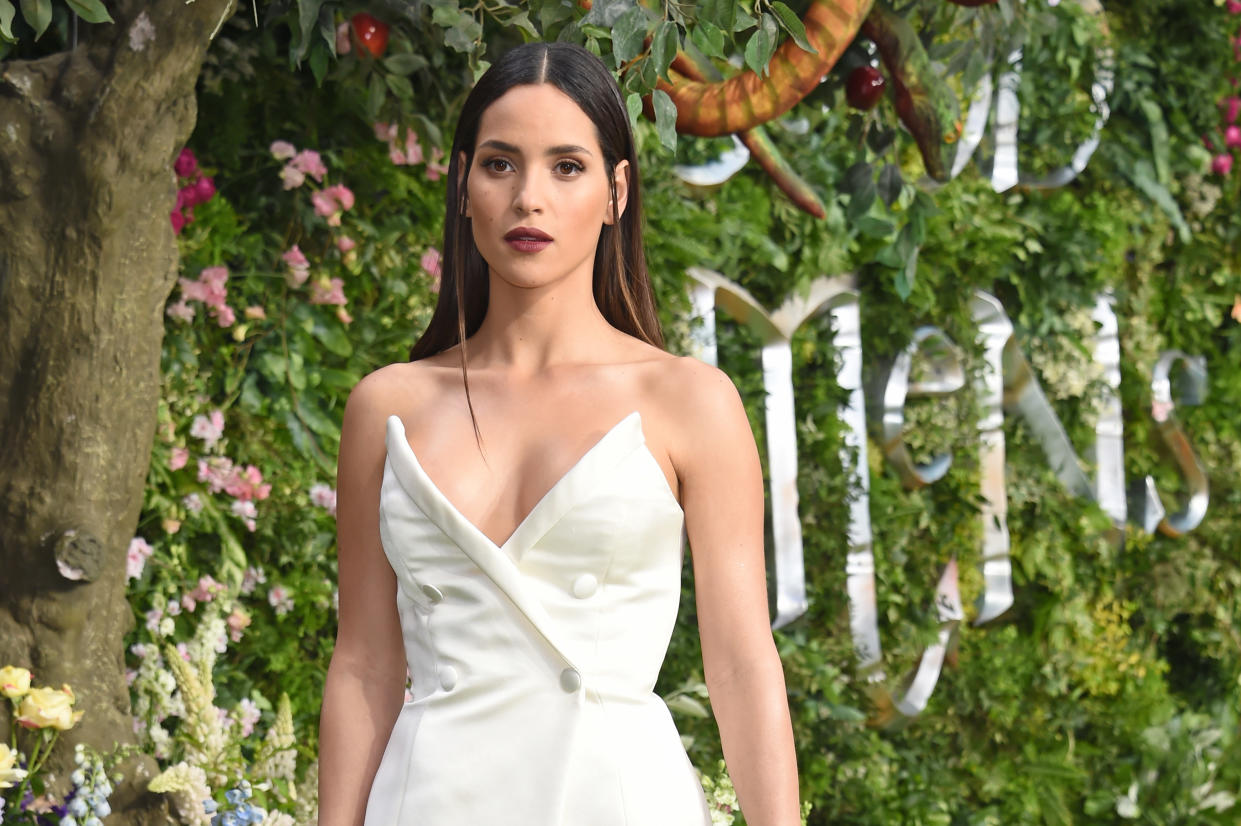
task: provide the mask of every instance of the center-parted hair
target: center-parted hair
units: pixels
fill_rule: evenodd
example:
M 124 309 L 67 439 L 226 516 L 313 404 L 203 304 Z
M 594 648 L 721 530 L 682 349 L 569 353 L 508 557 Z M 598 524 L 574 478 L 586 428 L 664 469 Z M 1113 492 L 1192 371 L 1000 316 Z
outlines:
M 474 243 L 470 219 L 464 215 L 466 193 L 482 115 L 492 103 L 515 86 L 549 83 L 571 98 L 593 122 L 603 156 L 612 203 L 616 203 L 614 169 L 621 160 L 629 161 L 627 207 L 618 222 L 602 225 L 593 271 L 593 294 L 600 311 L 613 327 L 663 349 L 664 345 L 643 250 L 640 175 L 628 113 L 613 76 L 596 56 L 576 44 L 539 42 L 522 45 L 507 52 L 484 73 L 466 99 L 457 124 L 449 160 L 440 293 L 428 328 L 411 348 L 410 361 L 435 355 L 461 342 L 461 361 L 468 402 L 468 379 L 465 366 L 465 340 L 481 326 L 489 301 L 488 266 Z

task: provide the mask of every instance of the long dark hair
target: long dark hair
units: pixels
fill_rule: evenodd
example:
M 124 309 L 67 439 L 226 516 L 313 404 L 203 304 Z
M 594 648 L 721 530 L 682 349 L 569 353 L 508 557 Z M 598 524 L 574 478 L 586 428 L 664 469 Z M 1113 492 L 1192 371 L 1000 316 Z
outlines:
M 593 295 L 602 314 L 613 327 L 663 349 L 664 345 L 644 256 L 639 166 L 627 111 L 614 78 L 599 59 L 582 47 L 558 42 L 525 44 L 508 51 L 484 73 L 466 99 L 457 124 L 448 168 L 441 287 L 435 310 L 426 330 L 411 348 L 410 361 L 430 357 L 460 343 L 462 375 L 472 421 L 474 414 L 469 395 L 465 340 L 479 328 L 487 310 L 489 298 L 488 266 L 474 243 L 470 220 L 464 215 L 465 195 L 482 113 L 513 86 L 550 83 L 571 98 L 593 122 L 603 154 L 612 203 L 616 203 L 614 169 L 621 160 L 629 161 L 627 206 L 619 221 L 602 226 L 593 272 Z

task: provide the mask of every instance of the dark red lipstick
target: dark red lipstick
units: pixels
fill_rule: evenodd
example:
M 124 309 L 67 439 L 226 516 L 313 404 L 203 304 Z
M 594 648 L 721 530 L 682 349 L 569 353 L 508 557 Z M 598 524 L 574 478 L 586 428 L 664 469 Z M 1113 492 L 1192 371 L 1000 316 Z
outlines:
M 552 242 L 552 237 L 538 229 L 529 227 L 518 227 L 505 234 L 504 239 L 515 249 L 521 252 L 530 253 L 539 252 Z

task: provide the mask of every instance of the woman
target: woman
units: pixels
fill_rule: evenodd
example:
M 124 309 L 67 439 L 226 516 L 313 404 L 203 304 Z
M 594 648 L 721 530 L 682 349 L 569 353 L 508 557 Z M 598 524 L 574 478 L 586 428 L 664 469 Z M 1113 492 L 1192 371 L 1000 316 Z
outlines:
M 356 385 L 345 409 L 338 469 L 339 632 L 326 683 L 321 729 L 320 826 L 499 826 L 709 826 L 706 803 L 664 703 L 651 692 L 677 615 L 683 540 L 691 546 L 705 678 L 739 801 L 750 826 L 795 826 L 800 822 L 795 756 L 781 665 L 769 630 L 763 555 L 763 486 L 755 442 L 737 391 L 724 372 L 664 350 L 643 255 L 637 160 L 625 108 L 613 78 L 596 58 L 574 45 L 536 43 L 511 50 L 483 75 L 463 106 L 450 159 L 443 283 L 434 316 L 408 362 L 381 368 Z M 403 702 L 407 666 L 413 682 L 411 702 Z

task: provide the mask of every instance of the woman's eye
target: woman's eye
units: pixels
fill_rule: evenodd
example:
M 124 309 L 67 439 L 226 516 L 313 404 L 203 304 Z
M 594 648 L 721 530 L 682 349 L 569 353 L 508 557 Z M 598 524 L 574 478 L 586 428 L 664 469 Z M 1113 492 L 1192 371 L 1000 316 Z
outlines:
M 557 163 L 556 168 L 559 173 L 563 175 L 572 175 L 581 172 L 583 168 L 580 164 L 574 161 L 561 161 Z
M 502 172 L 512 167 L 511 166 L 508 161 L 502 158 L 493 158 L 482 163 L 483 167 L 496 172 Z

